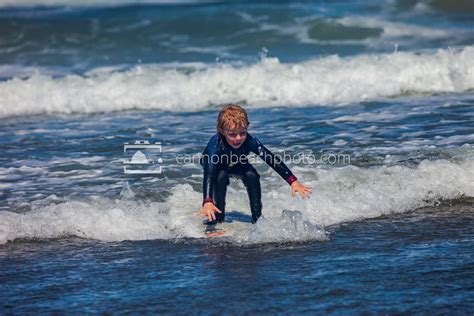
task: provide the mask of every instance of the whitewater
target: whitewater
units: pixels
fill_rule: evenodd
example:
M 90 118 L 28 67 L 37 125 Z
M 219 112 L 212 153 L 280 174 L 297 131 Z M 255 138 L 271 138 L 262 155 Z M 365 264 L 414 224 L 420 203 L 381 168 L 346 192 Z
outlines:
M 441 49 L 435 52 L 375 54 L 344 58 L 333 56 L 296 63 L 281 63 L 277 58 L 263 57 L 259 63 L 247 65 L 235 65 L 226 63 L 170 66 L 150 65 L 140 65 L 124 71 L 90 70 L 86 75 L 68 75 L 61 77 L 43 75 L 39 72 L 26 79 L 14 78 L 0 83 L 0 117 L 60 113 L 87 113 L 129 110 L 199 111 L 210 106 L 237 101 L 252 107 L 323 105 L 338 106 L 351 103 L 410 95 L 419 95 L 468 91 L 474 89 L 474 46 L 455 49 Z

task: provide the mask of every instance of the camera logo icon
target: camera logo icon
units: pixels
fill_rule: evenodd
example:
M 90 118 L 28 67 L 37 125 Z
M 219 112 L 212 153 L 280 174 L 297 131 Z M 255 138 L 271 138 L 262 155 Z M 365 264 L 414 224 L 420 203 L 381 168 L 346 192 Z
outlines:
M 163 161 L 161 157 L 162 149 L 161 142 L 157 142 L 151 143 L 145 140 L 137 140 L 132 143 L 124 143 L 124 154 L 133 154 L 130 159 L 125 159 L 123 162 L 125 174 L 143 175 L 162 174 L 162 165 Z

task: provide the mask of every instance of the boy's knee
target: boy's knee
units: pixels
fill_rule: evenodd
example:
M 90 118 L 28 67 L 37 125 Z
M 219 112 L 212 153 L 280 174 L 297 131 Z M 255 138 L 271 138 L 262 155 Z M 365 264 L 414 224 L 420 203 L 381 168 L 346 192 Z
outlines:
M 217 182 L 219 186 L 224 185 L 226 185 L 226 187 L 229 183 L 229 177 L 227 172 L 223 170 L 221 170 L 218 174 L 217 178 Z
M 248 170 L 245 174 L 245 180 L 249 182 L 258 182 L 260 178 L 260 176 L 256 170 Z

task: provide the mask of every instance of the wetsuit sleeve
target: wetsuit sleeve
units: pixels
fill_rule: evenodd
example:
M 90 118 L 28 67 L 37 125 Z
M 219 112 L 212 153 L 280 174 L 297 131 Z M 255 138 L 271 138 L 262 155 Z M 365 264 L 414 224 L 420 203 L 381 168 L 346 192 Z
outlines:
M 217 172 L 217 162 L 215 157 L 218 157 L 219 151 L 219 146 L 218 139 L 215 135 L 209 142 L 205 150 L 201 159 L 201 164 L 203 168 L 203 203 L 210 202 L 215 203 L 213 195 L 214 190 L 214 186 L 216 182 Z
M 297 179 L 288 167 L 284 163 L 279 156 L 275 156 L 270 150 L 268 150 L 257 138 L 253 137 L 251 144 L 250 150 L 257 155 L 263 160 L 271 167 L 290 185 Z

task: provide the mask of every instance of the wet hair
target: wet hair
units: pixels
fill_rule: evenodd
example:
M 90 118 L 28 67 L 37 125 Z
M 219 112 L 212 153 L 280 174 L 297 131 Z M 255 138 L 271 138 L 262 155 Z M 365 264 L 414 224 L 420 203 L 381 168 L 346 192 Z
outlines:
M 250 123 L 248 119 L 247 112 L 241 106 L 233 104 L 228 104 L 223 107 L 220 112 L 218 116 L 216 127 L 218 132 L 222 134 L 224 130 L 229 130 L 237 128 L 247 128 Z

